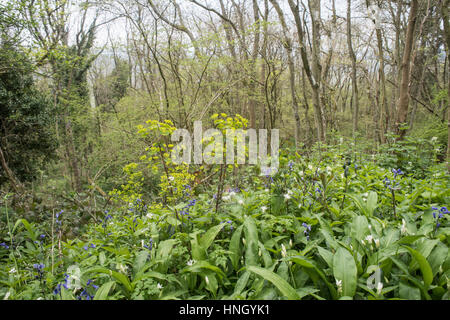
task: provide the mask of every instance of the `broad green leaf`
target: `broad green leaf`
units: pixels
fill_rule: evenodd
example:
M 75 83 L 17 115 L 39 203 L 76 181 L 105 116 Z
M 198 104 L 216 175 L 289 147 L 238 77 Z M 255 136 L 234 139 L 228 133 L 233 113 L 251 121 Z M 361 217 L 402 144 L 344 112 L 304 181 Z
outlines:
M 237 281 L 235 287 L 233 295 L 239 295 L 245 288 L 249 279 L 251 273 L 249 271 L 245 271 L 242 275 Z
M 412 300 L 421 300 L 421 298 L 420 289 L 407 285 L 404 281 L 400 281 L 399 286 L 399 296 L 401 299 Z
M 421 270 L 425 286 L 425 288 L 428 288 L 430 284 L 431 284 L 433 279 L 433 275 L 431 267 L 425 257 L 422 255 L 417 251 L 407 246 L 404 247 L 411 253 L 411 254 L 418 263 L 419 265 L 420 270 Z
M 226 223 L 222 223 L 220 224 L 215 226 L 211 228 L 204 234 L 200 240 L 199 244 L 203 247 L 206 252 L 207 250 L 213 242 L 217 235 L 223 228 L 225 224 Z
M 333 267 L 333 256 L 332 252 L 329 251 L 319 246 L 317 248 L 320 255 L 325 261 L 332 270 Z
M 299 300 L 300 298 L 299 294 L 295 290 L 289 283 L 273 272 L 266 269 L 254 266 L 247 266 L 247 270 L 256 274 L 262 277 L 266 280 L 270 282 L 286 297 L 291 300 Z
M 14 232 L 20 223 L 22 223 L 28 232 L 29 236 L 31 237 L 33 241 L 36 241 L 36 235 L 30 223 L 25 219 L 21 219 L 17 220 L 13 228 L 12 232 L 14 233 Z
M 111 288 L 115 283 L 113 280 L 102 285 L 97 291 L 93 299 L 94 300 L 106 300 L 107 297 Z
M 258 265 L 259 256 L 258 255 L 259 249 L 258 244 L 259 242 L 258 237 L 258 233 L 257 229 L 256 224 L 253 218 L 247 217 L 244 223 L 244 230 L 246 242 L 245 259 L 245 265 Z
M 240 248 L 241 241 L 241 237 L 242 233 L 243 225 L 240 225 L 234 232 L 231 238 L 229 248 L 230 253 L 231 251 L 230 258 L 230 259 L 234 269 L 237 271 L 240 258 L 241 258 L 241 246 Z
M 333 273 L 336 280 L 342 281 L 342 296 L 348 296 L 352 297 L 355 295 L 357 282 L 357 267 L 355 261 L 353 257 L 348 250 L 343 248 L 339 248 L 334 256 L 333 263 Z
M 377 206 L 378 196 L 376 192 L 372 191 L 370 191 L 367 198 L 366 205 L 366 211 L 369 216 L 372 216 Z
M 411 244 L 417 240 L 425 236 L 423 235 L 409 235 L 411 236 L 406 236 L 397 241 L 396 244 Z
M 365 216 L 361 216 L 357 215 L 353 219 L 351 226 L 351 236 L 358 241 L 358 243 L 365 238 L 365 237 L 369 232 L 368 224 L 369 225 L 367 218 Z

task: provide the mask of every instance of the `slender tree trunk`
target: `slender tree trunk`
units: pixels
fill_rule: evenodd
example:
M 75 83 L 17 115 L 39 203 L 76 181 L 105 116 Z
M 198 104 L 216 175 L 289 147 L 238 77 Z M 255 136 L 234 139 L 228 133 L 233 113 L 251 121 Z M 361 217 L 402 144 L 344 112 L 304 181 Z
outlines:
M 449 70 L 447 82 L 447 91 L 448 95 L 447 114 L 448 137 L 447 152 L 447 169 L 450 174 L 450 108 L 448 104 L 450 103 L 450 55 L 449 57 L 450 51 L 450 31 L 449 14 L 448 9 L 450 5 L 450 0 L 441 0 L 441 12 L 443 21 L 444 29 L 444 33 L 446 44 L 447 66 Z
M 407 119 L 409 100 L 410 71 L 415 66 L 411 66 L 411 54 L 414 44 L 414 31 L 417 18 L 418 0 L 412 0 L 411 5 L 406 36 L 405 44 L 405 48 L 402 61 L 402 78 L 400 90 L 400 94 L 398 104 L 398 108 L 396 124 L 395 123 L 396 132 L 399 136 L 399 139 L 403 139 L 406 131 L 401 128 L 402 125 L 404 125 Z
M 269 11 L 268 0 L 264 0 L 264 7 L 263 32 L 263 41 L 261 51 L 261 55 L 264 61 L 267 53 L 268 33 L 268 24 L 267 26 Z M 260 106 L 261 107 L 260 112 L 261 110 L 259 125 L 260 129 L 266 128 L 266 112 L 265 103 L 261 103 Z M 260 83 L 266 83 L 266 65 L 265 61 L 261 65 Z M 261 88 L 261 96 L 265 96 L 265 84 Z
M 270 0 L 276 11 L 279 17 L 285 37 L 284 38 L 284 45 L 287 51 L 288 59 L 289 77 L 290 89 L 291 93 L 292 105 L 295 121 L 296 126 L 295 133 L 295 145 L 297 150 L 300 135 L 300 123 L 299 110 L 297 98 L 295 90 L 295 72 L 293 59 L 292 54 L 292 47 L 291 40 L 288 35 L 289 33 L 284 17 L 282 10 L 276 0 Z
M 318 52 L 320 48 L 319 33 L 320 19 L 314 19 L 313 22 L 314 27 L 313 30 L 313 56 L 312 61 L 313 68 L 311 69 L 306 50 L 301 19 L 300 18 L 298 4 L 295 4 L 293 0 L 288 0 L 290 8 L 294 16 L 295 22 L 296 24 L 300 47 L 300 52 L 304 70 L 312 89 L 312 98 L 314 107 L 318 141 L 324 142 L 325 138 L 323 120 L 322 111 L 320 101 L 320 76 L 321 72 L 320 68 Z M 320 1 L 316 0 L 313 0 L 313 8 L 314 15 L 319 15 L 316 18 L 320 17 Z
M 358 92 L 357 81 L 356 58 L 353 48 L 352 44 L 351 23 L 351 0 L 347 0 L 347 36 L 348 48 L 350 56 L 352 63 L 352 70 L 351 74 L 352 82 L 352 88 L 353 110 L 353 135 L 355 138 L 358 128 L 359 106 Z

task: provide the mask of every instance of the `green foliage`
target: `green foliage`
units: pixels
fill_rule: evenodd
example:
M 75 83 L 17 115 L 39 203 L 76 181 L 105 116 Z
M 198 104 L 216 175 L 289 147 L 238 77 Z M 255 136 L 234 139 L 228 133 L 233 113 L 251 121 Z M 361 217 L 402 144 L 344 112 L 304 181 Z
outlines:
M 0 296 L 7 295 L 9 299 L 319 299 L 448 299 L 450 215 L 444 209 L 450 198 L 449 175 L 436 173 L 439 167 L 431 168 L 424 179 L 415 179 L 414 172 L 404 171 L 396 185 L 397 218 L 393 215 L 391 193 L 384 183 L 385 178 L 392 178 L 392 172 L 368 161 L 349 161 L 336 155 L 335 151 L 329 151 L 318 158 L 302 159 L 284 155 L 280 159 L 281 168 L 274 177 L 252 176 L 247 186 L 238 190 L 224 190 L 220 208 L 214 215 L 215 201 L 209 193 L 192 194 L 195 200 L 188 205 L 180 198 L 173 206 L 147 205 L 138 197 L 126 207 L 118 207 L 99 215 L 96 221 L 89 224 L 84 234 L 75 240 L 63 240 L 58 233 L 58 222 L 45 231 L 43 226 L 23 220 L 11 221 L 11 237 L 5 233 L 1 240 Z M 443 215 L 439 220 L 434 219 L 432 206 Z M 64 274 L 70 274 L 69 291 L 61 285 L 68 283 Z M 35 268 L 40 264 L 44 265 L 42 272 Z M 145 196 L 146 190 L 141 188 L 140 195 Z
M 8 43 L 0 43 L 0 119 L 0 146 L 5 154 L 6 162 L 17 178 L 22 181 L 29 181 L 36 177 L 43 164 L 51 159 L 57 146 L 53 130 L 54 126 L 51 103 L 35 86 L 30 72 L 32 67 L 25 55 Z M 7 178 L 2 169 L 0 175 L 0 185 L 6 182 Z

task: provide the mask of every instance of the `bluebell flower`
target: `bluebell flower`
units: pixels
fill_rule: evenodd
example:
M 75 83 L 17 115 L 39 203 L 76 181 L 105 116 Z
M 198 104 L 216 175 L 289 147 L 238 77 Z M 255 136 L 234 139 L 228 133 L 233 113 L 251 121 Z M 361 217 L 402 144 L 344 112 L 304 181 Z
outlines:
M 149 240 L 149 245 L 144 244 L 143 247 L 144 247 L 151 251 L 152 249 L 153 244 L 153 240 L 151 237 Z
M 306 237 L 307 240 L 309 240 L 310 230 L 311 232 L 311 226 L 307 224 L 304 222 L 303 221 L 302 226 L 305 227 L 304 233 Z
M 441 207 L 440 209 L 436 207 L 432 207 L 432 213 L 433 217 L 436 221 L 436 227 L 435 232 L 441 225 L 442 224 L 438 221 L 443 218 L 444 214 L 448 214 L 449 212 L 447 208 L 445 207 Z
M 53 292 L 53 294 L 57 295 L 58 294 L 61 292 L 61 283 L 59 283 L 56 287 Z
M 401 169 L 397 169 L 396 171 L 396 169 L 392 169 L 392 171 L 394 174 L 394 180 L 397 176 L 398 175 L 403 175 L 403 171 L 402 173 Z
M 36 279 L 42 279 L 43 275 L 43 270 L 45 266 L 44 264 L 33 264 L 33 268 L 36 269 L 36 270 L 38 274 L 36 275 Z
M 0 246 L 6 248 L 4 249 L 9 249 L 9 248 L 8 244 L 7 246 L 5 242 L 1 243 L 0 242 Z

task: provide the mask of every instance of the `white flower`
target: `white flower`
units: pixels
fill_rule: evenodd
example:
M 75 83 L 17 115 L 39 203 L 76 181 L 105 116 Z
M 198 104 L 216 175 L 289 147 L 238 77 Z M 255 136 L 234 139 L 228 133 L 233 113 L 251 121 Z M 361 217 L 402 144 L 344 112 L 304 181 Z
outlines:
M 193 259 L 189 260 L 188 259 L 187 264 L 188 266 L 192 266 L 195 262 L 195 260 L 191 260 Z
M 268 192 L 269 192 L 269 189 L 266 189 L 263 191 Z
M 373 239 L 373 236 L 371 235 L 369 235 L 364 239 L 367 240 L 368 243 L 371 244 Z
M 120 264 L 118 264 L 117 267 L 117 269 L 121 271 L 122 273 L 126 273 L 127 267 L 127 266 Z
M 153 214 L 151 213 L 147 213 L 146 217 L 150 219 L 154 218 L 153 217 Z
M 299 210 L 300 208 L 301 210 L 302 205 L 300 202 L 298 205 Z
M 336 278 L 336 283 L 338 290 L 337 289 L 338 293 L 340 293 L 342 292 L 342 280 L 337 280 Z
M 380 247 L 380 240 L 379 239 L 375 239 L 374 241 L 377 249 L 378 248 Z
M 162 290 L 163 288 L 163 287 L 159 282 L 157 285 L 157 289 Z
M 294 193 L 290 190 L 287 190 L 287 194 L 291 195 Z
M 205 276 L 205 281 L 207 285 L 209 285 L 209 281 L 208 276 Z
M 261 208 L 262 212 L 264 212 L 268 209 L 267 208 L 266 206 L 262 206 Z
M 361 240 L 362 245 L 366 246 L 365 245 L 365 241 L 363 240 Z
M 286 249 L 284 245 L 285 244 L 281 244 L 282 249 L 281 250 L 281 255 L 284 257 L 286 257 L 287 253 Z
M 221 198 L 225 201 L 227 201 L 231 199 L 232 198 L 228 195 L 226 195 Z
M 243 245 L 245 246 L 246 245 L 246 241 L 245 238 L 242 238 Z
M 372 228 L 372 227 L 369 223 L 368 227 L 370 231 Z
M 339 143 L 342 144 L 343 144 L 343 140 L 342 136 L 339 140 Z
M 434 136 L 434 137 L 431 138 L 431 142 L 433 142 L 437 141 L 438 138 Z
M 169 181 L 173 181 L 174 179 L 174 177 L 173 176 L 169 176 L 168 179 Z
M 401 233 L 401 234 L 405 234 L 407 231 L 406 226 L 406 222 L 403 218 L 402 220 Z
M 301 170 L 299 173 L 300 176 L 303 176 L 304 174 L 303 170 L 302 172 Z
M 286 200 L 288 200 L 292 197 L 288 194 L 284 194 L 285 201 Z
M 237 202 L 241 205 L 245 204 L 243 203 L 245 202 L 241 199 Z
M 382 282 L 378 282 L 377 287 L 377 294 L 380 295 L 383 288 L 383 286 Z
M 289 245 L 292 249 L 293 244 L 292 239 L 290 239 L 289 244 Z
M 308 165 L 308 169 L 312 170 L 313 169 L 312 165 Z
M 14 274 L 12 273 L 16 273 L 16 269 L 13 267 L 14 268 L 10 269 L 9 273 Z

